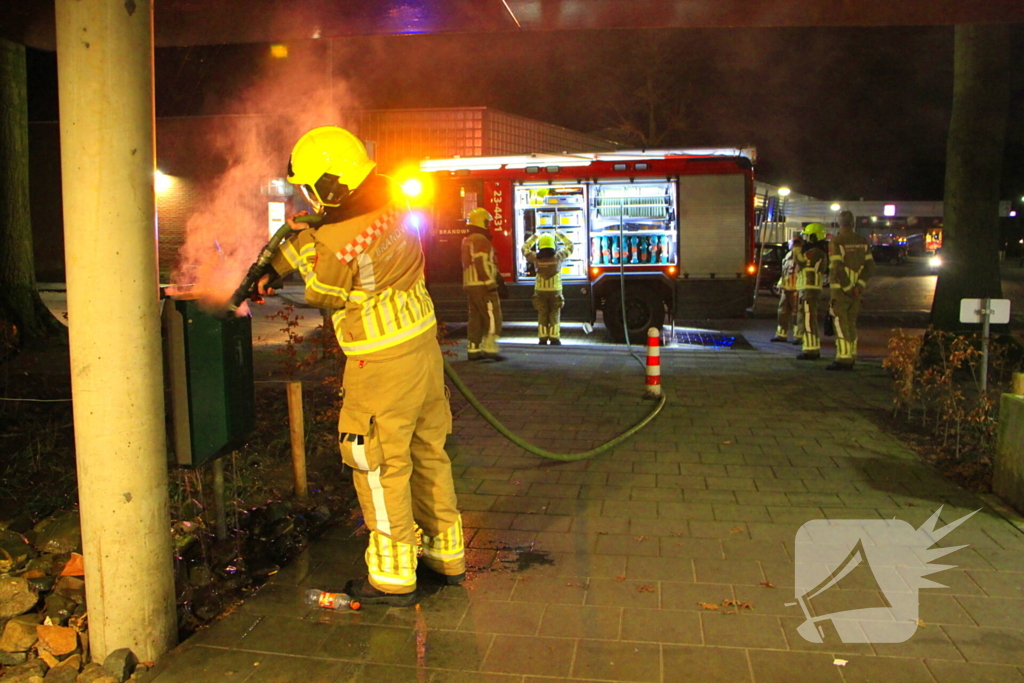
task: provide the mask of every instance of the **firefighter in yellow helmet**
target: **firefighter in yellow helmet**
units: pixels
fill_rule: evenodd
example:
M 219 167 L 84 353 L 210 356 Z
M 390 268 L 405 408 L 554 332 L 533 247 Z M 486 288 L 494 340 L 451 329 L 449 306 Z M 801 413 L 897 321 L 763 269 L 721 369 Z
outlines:
M 823 279 L 828 263 L 825 227 L 820 223 L 811 223 L 804 228 L 802 234 L 794 239 L 793 256 L 797 271 L 797 288 L 799 304 L 799 323 L 798 334 L 802 341 L 802 352 L 797 356 L 797 360 L 816 360 L 820 358 L 820 344 L 818 318 L 818 309 L 823 283 Z
M 857 347 L 857 319 L 861 306 L 861 294 L 873 274 L 875 265 L 868 240 L 854 231 L 854 214 L 849 211 L 842 211 L 839 217 L 840 230 L 830 245 L 830 307 L 835 320 L 837 358 L 826 370 L 852 370 L 855 362 Z
M 323 221 L 317 229 L 288 220 L 294 231 L 272 262 L 274 272 L 260 280 L 260 292 L 268 291 L 268 282 L 296 270 L 303 276 L 307 303 L 331 311 L 336 337 L 347 358 L 343 381 L 343 402 L 339 422 L 339 443 L 343 461 L 350 468 L 369 536 L 366 554 L 368 577 L 350 580 L 343 590 L 363 602 L 406 606 L 417 602 L 417 567 L 430 578 L 454 584 L 465 579 L 462 525 L 456 501 L 450 461 L 444 447 L 452 419 L 443 378 L 443 362 L 437 339 L 433 304 L 424 283 L 424 260 L 417 234 L 408 223 L 410 213 L 385 177 L 371 173 L 374 167 L 359 139 L 340 127 L 322 127 L 309 131 L 296 143 L 289 161 L 288 180 L 298 186 Z M 422 530 L 421 556 L 418 561 L 417 526 Z
M 561 276 L 562 263 L 572 254 L 573 244 L 571 240 L 556 230 L 555 233 L 536 233 L 522 245 L 522 253 L 527 260 L 534 265 L 536 272 L 535 289 L 532 301 L 535 308 L 538 312 L 538 330 L 539 344 L 561 345 L 560 336 L 560 311 L 564 304 Z M 556 249 L 556 238 L 561 244 L 561 248 Z
M 788 342 L 788 335 L 791 328 L 795 338 L 794 344 L 800 343 L 798 294 L 796 284 L 797 277 L 796 266 L 792 249 L 785 254 L 781 264 L 781 273 L 778 283 L 780 291 L 780 299 L 777 311 L 777 327 L 775 336 L 770 339 L 771 342 Z
M 502 314 L 498 290 L 502 282 L 497 264 L 495 251 L 491 242 L 490 224 L 493 218 L 486 209 L 479 207 L 469 212 L 465 222 L 470 233 L 461 242 L 461 259 L 463 270 L 463 288 L 468 298 L 468 360 L 480 360 L 484 359 L 503 360 L 497 351 L 502 324 Z

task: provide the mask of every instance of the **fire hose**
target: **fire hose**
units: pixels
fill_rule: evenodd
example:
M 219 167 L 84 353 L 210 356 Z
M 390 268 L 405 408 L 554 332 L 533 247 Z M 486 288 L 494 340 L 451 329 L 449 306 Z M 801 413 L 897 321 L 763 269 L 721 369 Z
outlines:
M 657 403 L 648 415 L 624 432 L 607 442 L 585 452 L 570 454 L 555 453 L 535 446 L 512 432 L 495 417 L 475 396 L 445 359 L 444 364 L 444 371 L 446 375 L 474 409 L 503 436 L 521 448 L 535 455 L 548 459 L 566 462 L 586 459 L 607 451 L 623 443 L 641 430 L 660 413 L 666 402 L 666 395 L 659 395 Z M 269 271 L 269 265 L 273 257 L 292 231 L 287 222 L 279 228 L 269 242 L 264 246 L 256 260 L 250 267 L 245 277 L 229 302 L 229 310 L 234 311 L 255 292 L 259 279 Z M 300 216 L 293 219 L 297 222 L 315 224 L 319 221 L 319 216 Z

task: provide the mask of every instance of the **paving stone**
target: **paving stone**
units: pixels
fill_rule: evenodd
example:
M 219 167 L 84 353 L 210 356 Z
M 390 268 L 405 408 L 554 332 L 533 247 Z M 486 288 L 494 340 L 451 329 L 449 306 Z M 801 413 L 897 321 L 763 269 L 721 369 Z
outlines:
M 969 570 L 965 572 L 988 596 L 1016 599 L 1024 598 L 1024 572 L 1004 572 Z M 946 578 L 947 572 L 944 572 L 936 577 L 942 579 Z M 950 558 L 955 557 L 955 552 Z
M 661 648 L 664 665 L 664 683 L 690 683 L 697 680 L 703 683 L 752 683 L 751 674 L 746 651 L 731 648 L 683 646 L 672 646 L 666 645 Z
M 737 492 L 730 490 L 725 490 L 717 489 L 711 490 L 687 489 L 683 491 L 684 497 L 684 502 L 691 504 L 698 503 L 733 503 L 737 502 Z M 740 495 L 747 495 L 750 493 L 743 491 Z
M 540 498 L 509 495 L 497 497 L 488 509 L 498 512 L 509 512 L 529 514 L 543 514 L 548 512 L 549 500 L 545 498 Z M 462 497 L 459 497 L 460 507 L 462 504 Z M 555 514 L 564 514 L 562 513 L 552 513 Z
M 627 561 L 627 567 L 624 576 L 631 579 L 663 581 L 675 581 L 690 582 L 694 581 L 693 562 L 688 558 L 630 556 Z
M 676 488 L 659 488 L 633 487 L 631 493 L 631 500 L 681 502 L 683 501 L 683 490 Z
M 945 625 L 940 628 L 945 631 L 955 646 L 968 662 L 975 662 L 1024 666 L 1024 634 L 1019 628 L 1011 629 L 982 628 L 956 625 Z M 960 657 L 948 657 L 934 656 L 941 659 L 960 659 Z M 935 655 L 926 654 L 927 658 Z
M 625 609 L 623 613 L 621 639 L 628 641 L 639 641 L 680 644 L 702 644 L 702 628 L 699 614 L 695 611 L 684 611 Z
M 589 581 L 588 577 L 538 576 L 536 577 L 521 577 L 516 581 L 515 588 L 510 598 L 513 602 L 525 602 L 549 604 L 553 603 L 576 604 L 583 604 Z
M 478 532 L 470 543 L 471 547 L 495 549 L 505 549 L 530 548 L 536 539 L 537 532 L 533 531 L 506 529 L 483 529 Z
M 546 608 L 537 635 L 561 637 L 614 640 L 619 640 L 622 618 L 622 609 L 617 607 L 607 607 L 554 604 L 549 604 Z
M 940 626 L 928 627 L 926 624 L 924 628 L 919 628 L 910 639 L 902 643 L 877 643 L 873 645 L 877 654 L 883 656 L 896 656 L 922 658 L 947 659 L 961 662 L 965 657 L 960 653 L 964 650 L 958 644 L 954 645 L 943 629 L 948 628 L 972 628 L 955 626 Z
M 639 581 L 631 579 L 620 580 L 616 579 L 592 579 L 586 595 L 586 604 L 594 606 L 629 607 L 657 608 L 659 604 L 659 583 L 654 581 Z
M 576 641 L 570 639 L 558 638 L 496 635 L 481 669 L 491 672 L 546 676 L 568 676 L 575 648 Z
M 904 658 L 861 656 L 855 656 L 848 659 L 848 664 L 842 668 L 842 675 L 845 683 L 877 683 L 882 680 L 886 683 L 934 683 L 933 677 L 922 661 Z
M 458 625 L 458 630 L 482 633 L 494 633 L 532 635 L 536 633 L 544 610 L 544 605 L 527 602 L 514 602 L 483 600 L 474 600 L 470 602 L 463 618 Z M 531 583 L 539 580 L 532 578 Z
M 605 518 L 610 520 L 619 519 L 628 523 L 625 533 L 635 536 L 641 535 L 656 536 L 687 537 L 691 535 L 689 529 L 690 524 L 680 519 L 641 519 Z
M 792 683 L 794 672 L 799 672 L 799 682 L 804 683 L 839 683 L 843 680 L 840 668 L 833 664 L 833 657 L 828 654 L 751 650 L 749 654 L 751 669 L 757 683 Z
M 715 611 L 702 610 L 700 614 L 704 633 L 704 641 L 707 645 L 752 648 L 786 649 L 787 643 L 778 617 L 751 614 L 746 610 L 736 614 L 725 614 L 722 607 Z
M 716 520 L 725 521 L 751 522 L 756 521 L 766 522 L 771 521 L 766 507 L 758 505 L 742 505 L 720 504 L 713 504 L 712 506 L 714 515 Z
M 178 648 L 162 658 L 155 669 L 148 673 L 147 683 L 194 683 L 207 680 L 242 680 L 251 674 L 266 655 L 256 652 L 224 649 L 200 646 Z
M 1024 676 L 1014 667 L 1008 666 L 981 664 L 974 662 L 960 662 L 928 659 L 925 663 L 938 683 L 1024 683 Z
M 656 645 L 641 643 L 626 643 L 592 640 L 580 640 L 577 646 L 575 658 L 572 669 L 572 678 L 588 678 L 617 681 L 658 682 L 661 678 L 660 648 Z
M 555 532 L 569 532 L 573 518 L 568 516 L 544 515 L 532 515 L 525 514 L 516 516 L 510 528 L 516 530 L 548 531 Z
M 665 557 L 678 557 L 724 559 L 724 555 L 721 545 L 721 541 L 717 539 L 701 539 L 681 537 L 660 537 L 660 556 Z
M 746 584 L 756 584 L 764 579 L 760 566 L 757 561 L 747 560 L 725 560 L 711 559 L 707 557 L 696 557 L 694 561 L 696 581 L 707 583 L 712 582 Z
M 697 520 L 705 520 L 714 521 L 714 514 L 712 505 L 707 503 L 692 503 L 660 502 L 656 504 L 657 506 L 657 516 L 666 519 Z

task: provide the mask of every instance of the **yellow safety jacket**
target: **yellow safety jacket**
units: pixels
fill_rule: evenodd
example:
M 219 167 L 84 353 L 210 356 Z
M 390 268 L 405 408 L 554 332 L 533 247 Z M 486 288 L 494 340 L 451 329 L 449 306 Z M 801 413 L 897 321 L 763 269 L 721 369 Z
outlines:
M 534 265 L 536 270 L 535 287 L 535 292 L 555 291 L 562 292 L 561 269 L 562 263 L 573 253 L 573 242 L 557 231 L 554 236 L 562 242 L 563 247 L 554 252 L 553 256 L 545 258 L 540 257 L 532 248 L 539 239 L 539 234 L 535 234 L 523 245 L 521 250 L 525 258 Z
M 823 275 L 826 271 L 827 263 L 826 254 L 819 247 L 812 245 L 798 245 L 793 246 L 792 251 L 797 270 L 796 287 L 797 291 L 808 290 L 821 290 L 823 286 Z
M 305 297 L 309 305 L 331 310 L 336 335 L 340 346 L 347 355 L 368 359 L 385 359 L 402 355 L 420 335 L 435 334 L 434 306 L 425 286 L 423 253 L 415 230 L 407 227 L 408 211 L 393 201 L 382 208 L 341 222 L 298 231 L 286 240 L 270 265 L 282 276 L 298 269 L 306 284 Z
M 793 251 L 789 250 L 786 254 L 782 261 L 781 268 L 781 276 L 778 282 L 780 289 L 792 291 L 797 289 L 797 274 L 796 265 L 794 258 Z
M 463 269 L 463 288 L 482 286 L 491 289 L 497 288 L 498 270 L 495 252 L 490 240 L 484 235 L 479 232 L 470 232 L 463 240 L 461 244 L 461 258 Z
M 851 229 L 842 228 L 836 237 L 830 244 L 830 289 L 841 289 L 845 292 L 849 292 L 858 286 L 863 289 L 873 274 L 875 265 L 868 240 Z

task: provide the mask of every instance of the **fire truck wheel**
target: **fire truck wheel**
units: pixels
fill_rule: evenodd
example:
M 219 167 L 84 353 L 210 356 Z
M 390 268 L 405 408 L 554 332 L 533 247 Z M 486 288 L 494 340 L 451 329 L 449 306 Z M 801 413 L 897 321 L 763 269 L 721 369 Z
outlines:
M 631 343 L 645 344 L 647 340 L 647 332 L 650 327 L 663 328 L 665 316 L 665 306 L 662 296 L 651 288 L 644 286 L 627 286 L 626 294 L 625 317 Z M 625 342 L 626 337 L 623 327 L 623 316 L 619 292 L 616 290 L 608 297 L 603 316 L 605 325 L 608 329 L 613 341 L 620 343 Z

